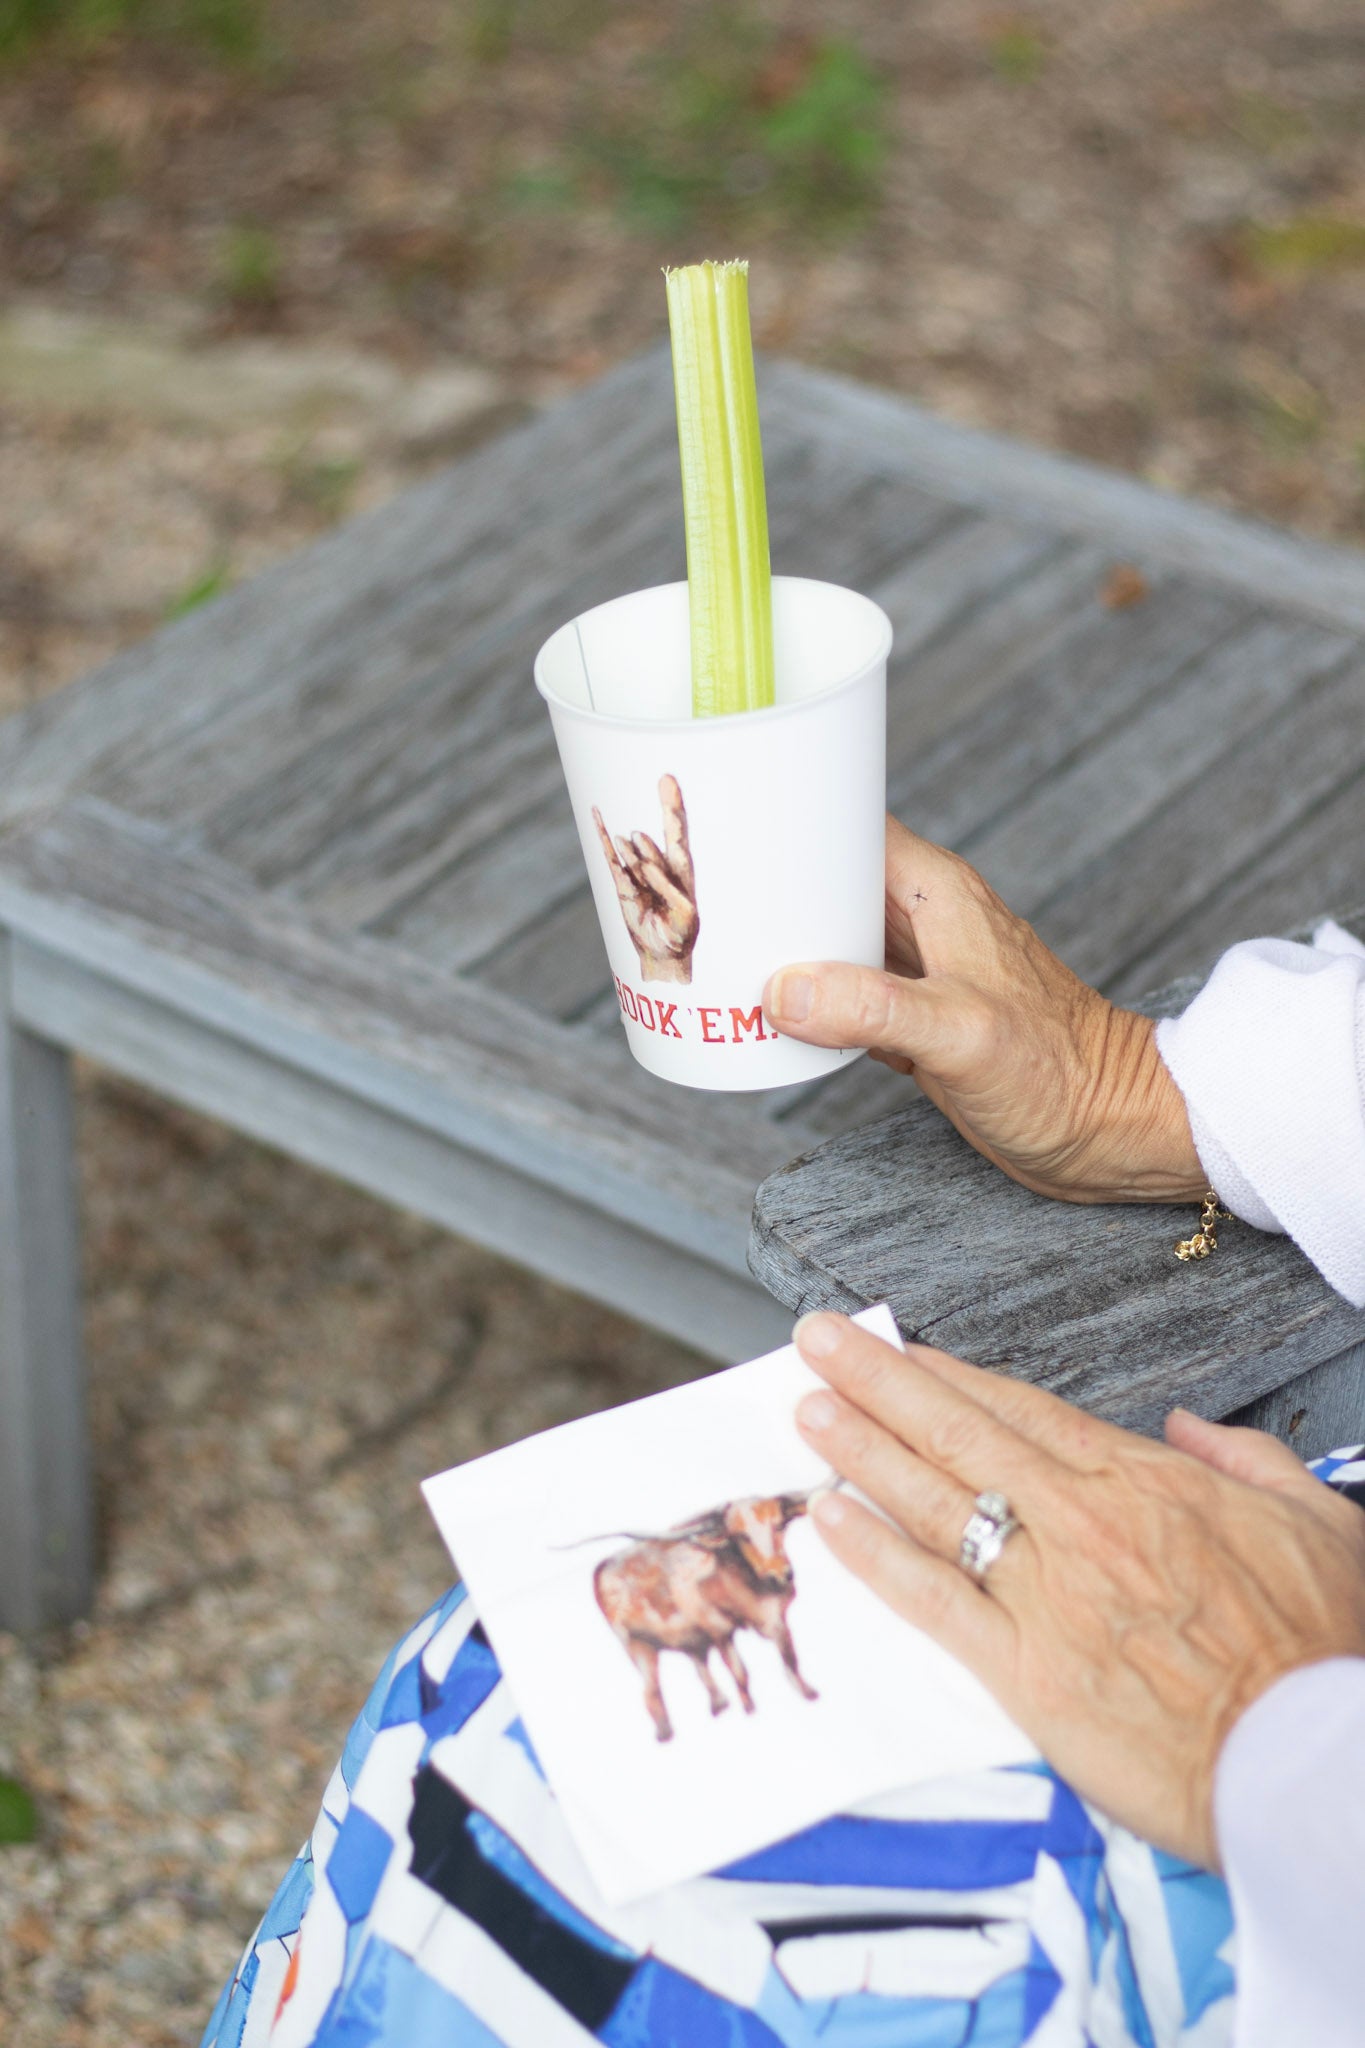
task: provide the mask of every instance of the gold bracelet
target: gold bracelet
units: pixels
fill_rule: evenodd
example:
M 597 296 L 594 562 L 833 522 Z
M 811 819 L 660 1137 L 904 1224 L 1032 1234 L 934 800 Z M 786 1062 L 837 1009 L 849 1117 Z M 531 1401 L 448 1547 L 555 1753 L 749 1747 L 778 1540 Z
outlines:
M 1216 1193 L 1211 1189 L 1206 1191 L 1202 1199 L 1202 1208 L 1198 1228 L 1190 1238 L 1176 1242 L 1174 1248 L 1175 1256 L 1184 1263 L 1207 1258 L 1218 1249 L 1217 1226 L 1218 1220 L 1232 1220 L 1231 1212 L 1222 1207 Z

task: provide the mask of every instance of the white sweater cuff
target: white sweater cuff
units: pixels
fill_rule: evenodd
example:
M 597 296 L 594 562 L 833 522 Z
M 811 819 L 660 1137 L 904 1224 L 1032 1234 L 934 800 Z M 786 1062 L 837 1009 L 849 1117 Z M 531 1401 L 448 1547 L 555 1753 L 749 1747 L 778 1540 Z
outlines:
M 1195 1105 L 1187 1100 L 1186 1106 L 1196 1151 L 1210 1188 L 1218 1194 L 1224 1207 L 1241 1220 L 1255 1228 L 1266 1232 L 1284 1234 L 1284 1227 L 1262 1199 L 1220 1142 Z
M 1238 1988 L 1233 2048 L 1359 2048 L 1365 2028 L 1360 1969 L 1365 1919 L 1365 1658 L 1338 1658 L 1300 1669 L 1280 1680 L 1243 1715 L 1224 1744 L 1215 1775 L 1215 1828 L 1234 1911 Z
M 1157 1047 L 1186 1101 L 1199 1160 L 1228 1207 L 1257 1228 L 1285 1230 L 1338 1291 L 1359 1308 L 1365 1299 L 1365 947 L 1331 923 L 1319 927 L 1311 947 L 1273 939 L 1250 940 L 1230 949 L 1183 1015 L 1158 1024 Z

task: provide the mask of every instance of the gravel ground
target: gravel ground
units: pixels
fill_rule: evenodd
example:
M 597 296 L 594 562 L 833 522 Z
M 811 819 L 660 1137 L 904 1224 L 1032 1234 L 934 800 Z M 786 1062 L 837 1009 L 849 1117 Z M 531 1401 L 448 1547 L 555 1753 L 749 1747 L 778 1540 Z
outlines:
M 45 1826 L 37 1846 L 0 1851 L 0 2011 L 6 2048 L 169 2048 L 196 2040 L 215 1990 L 306 1828 L 345 1731 L 393 1638 L 446 1587 L 450 1569 L 416 1490 L 423 1475 L 534 1429 L 674 1383 L 699 1369 L 694 1355 L 202 1121 L 97 1082 L 85 1088 L 82 1142 L 100 1515 L 107 1565 L 93 1621 L 31 1650 L 0 1639 L 0 1769 L 19 1775 L 37 1797 Z
M 58 686 L 190 601 L 387 495 L 519 403 L 544 401 L 662 331 L 658 262 L 738 249 L 752 256 L 756 330 L 765 346 L 907 390 L 938 408 L 1349 541 L 1365 534 L 1365 394 L 1358 373 L 1365 270 L 1365 31 L 1356 0 L 1133 0 L 1119 9 L 1052 0 L 1017 9 L 923 0 L 912 11 L 849 0 L 836 25 L 869 69 L 830 54 L 831 8 L 587 5 L 581 0 L 397 0 L 387 9 L 225 0 L 214 16 L 264 24 L 244 59 L 230 63 L 185 39 L 54 40 L 7 59 L 0 15 L 0 710 Z M 698 1371 L 694 1355 L 226 1133 L 93 1075 L 81 1077 L 89 1343 L 105 1571 L 91 1623 L 34 1646 L 0 1640 L 0 1767 L 31 1787 L 43 1824 L 37 1845 L 0 1850 L 0 2031 L 7 2048 L 178 2048 L 194 2042 L 217 1987 L 309 1820 L 345 1728 L 389 1643 L 444 1586 L 447 1566 L 415 1492 L 419 1478 L 456 1458 Z M 425 425 L 394 402 L 395 373 L 431 399 Z M 462 365 L 485 379 L 457 403 L 443 377 Z M 816 144 L 792 154 L 792 105 Z M 201 405 L 206 366 L 223 403 Z

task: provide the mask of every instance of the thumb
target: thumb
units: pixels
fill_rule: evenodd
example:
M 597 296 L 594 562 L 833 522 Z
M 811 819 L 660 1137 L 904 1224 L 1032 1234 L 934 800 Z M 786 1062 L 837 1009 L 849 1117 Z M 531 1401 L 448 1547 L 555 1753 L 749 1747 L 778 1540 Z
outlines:
M 1166 1419 L 1165 1436 L 1168 1443 L 1229 1477 L 1270 1490 L 1282 1490 L 1303 1481 L 1306 1469 L 1296 1454 L 1276 1438 L 1264 1432 L 1246 1427 L 1231 1427 L 1208 1421 L 1177 1407 Z
M 823 1046 L 878 1049 L 895 1052 L 910 1060 L 930 1062 L 944 1035 L 940 992 L 922 980 L 908 980 L 880 969 L 844 963 L 800 963 L 782 968 L 771 977 L 764 991 L 764 1009 L 770 1021 L 788 1036 Z

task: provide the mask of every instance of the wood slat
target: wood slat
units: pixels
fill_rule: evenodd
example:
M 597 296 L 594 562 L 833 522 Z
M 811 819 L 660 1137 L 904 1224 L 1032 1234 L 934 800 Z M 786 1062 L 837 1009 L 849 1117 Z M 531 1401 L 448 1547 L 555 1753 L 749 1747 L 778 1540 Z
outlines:
M 561 593 L 555 592 L 534 613 L 491 632 L 481 646 L 457 651 L 456 659 L 336 726 L 223 798 L 197 836 L 206 849 L 240 866 L 260 887 L 286 884 L 299 900 L 317 900 L 338 923 L 360 924 L 383 908 L 395 891 L 415 888 L 423 876 L 542 804 L 557 782 L 554 749 L 544 709 L 528 678 L 535 651 L 560 620 Z M 641 569 L 650 561 L 648 537 L 634 558 Z M 667 571 L 661 555 L 650 566 Z
M 426 565 L 420 580 L 410 577 L 407 562 L 391 564 L 386 580 L 372 571 L 357 621 L 339 620 L 330 645 L 330 663 L 307 672 L 291 669 L 191 742 L 153 753 L 122 776 L 100 783 L 100 794 L 137 814 L 198 827 L 205 842 L 231 858 L 260 858 L 263 870 L 283 874 L 295 852 L 276 813 L 270 842 L 258 850 L 251 836 L 272 786 L 283 783 L 300 806 L 298 854 L 305 860 L 328 813 L 328 760 L 356 755 L 356 776 L 377 775 L 387 764 L 370 760 L 379 732 L 387 729 L 397 749 L 416 742 L 422 715 L 454 746 L 460 712 L 477 680 L 517 701 L 535 649 L 569 610 L 585 608 L 614 593 L 621 583 L 668 580 L 683 569 L 678 531 L 659 514 L 669 470 L 666 450 L 659 448 L 612 491 L 607 477 L 595 495 L 580 490 L 572 505 L 553 511 L 562 557 L 518 539 L 524 516 L 547 517 L 543 507 L 511 501 L 478 546 Z
M 366 928 L 415 955 L 454 969 L 474 969 L 486 985 L 514 990 L 522 986 L 520 960 L 530 963 L 537 947 L 543 959 L 545 1014 L 568 1019 L 605 986 L 606 966 L 600 942 L 585 955 L 583 935 L 597 931 L 578 833 L 556 759 L 554 785 L 532 816 L 520 817 L 461 859 L 396 911 L 377 919 Z
M 1365 1318 L 1337 1296 L 1288 1240 L 1227 1227 L 1217 1258 L 1198 1268 L 1181 1266 L 1170 1247 L 1190 1226 L 1190 1208 L 1079 1206 L 1048 1202 L 1013 1184 L 974 1152 L 922 1098 L 905 1111 L 827 1144 L 765 1182 L 756 1197 L 749 1261 L 755 1274 L 795 1313 L 820 1305 L 852 1310 L 886 1298 L 906 1335 L 1043 1386 L 1130 1427 L 1155 1432 L 1175 1402 L 1219 1418 L 1362 1339 Z
M 573 877 L 573 891 L 527 929 L 518 933 L 480 965 L 475 976 L 479 983 L 517 1000 L 552 1002 L 551 1014 L 562 1020 L 584 1020 L 591 1032 L 595 1022 L 583 1016 L 593 1005 L 600 1009 L 601 1029 L 614 1024 L 615 1002 L 593 898 L 584 876 L 582 852 L 574 831 L 571 866 L 566 853 L 565 870 Z
M 188 857 L 160 835 L 98 805 L 80 801 L 0 844 L 0 920 L 30 941 L 305 1070 L 548 1183 L 687 1247 L 729 1260 L 753 1184 L 789 1151 L 788 1142 L 739 1098 L 715 1098 L 700 1119 L 684 1090 L 644 1091 L 624 1045 L 589 1046 L 494 994 L 351 934 L 337 940 L 280 898 L 246 891 L 234 871 L 208 857 Z
M 571 1020 L 574 1029 L 588 1036 L 615 1037 L 620 1029 L 619 1009 L 614 988 L 608 985 L 598 989 L 589 1001 L 585 1002 Z
M 1236 1426 L 1262 1429 L 1289 1444 L 1303 1460 L 1311 1460 L 1356 1441 L 1365 1411 L 1365 1342 L 1290 1382 L 1227 1418 Z
M 1230 943 L 1301 926 L 1325 905 L 1339 910 L 1365 901 L 1365 768 L 1347 766 L 1335 791 L 1313 798 L 1287 828 L 1258 839 L 1256 852 L 1232 878 L 1218 881 L 1207 895 L 1197 895 L 1192 907 L 1150 949 L 1131 960 L 1115 978 L 1115 992 L 1126 999 L 1139 988 L 1175 975 L 1204 970 Z
M 1100 721 L 1081 712 L 1060 729 L 1075 739 L 1070 754 L 1028 780 L 1026 796 L 1004 815 L 957 842 L 1019 912 L 1032 917 L 1077 876 L 1087 877 L 1113 846 L 1132 840 L 1147 819 L 1168 807 L 1184 789 L 1201 791 L 1221 758 L 1286 709 L 1312 681 L 1340 667 L 1357 644 L 1345 636 L 1289 619 L 1262 619 L 1181 667 L 1179 632 L 1163 646 L 1165 661 L 1116 671 L 1107 694 L 1128 714 L 1084 744 Z M 1220 813 L 1207 812 L 1213 830 L 1222 830 Z M 1137 697 L 1132 684 L 1136 672 L 1146 686 Z
M 927 836 L 963 849 L 995 820 L 1048 787 L 1054 776 L 1163 693 L 1250 615 L 1240 601 L 1178 579 L 1155 583 L 1146 603 L 1118 613 L 1105 611 L 1093 590 L 1040 654 L 1011 674 L 1008 684 L 982 703 L 963 691 L 961 714 L 950 696 L 937 728 L 919 746 L 896 747 L 887 770 L 890 808 Z
M 912 1079 L 869 1059 L 861 1059 L 845 1070 L 801 1089 L 795 1098 L 769 1107 L 786 1127 L 824 1140 L 876 1120 L 904 1106 L 919 1093 Z
M 1043 526 L 983 516 L 957 522 L 902 565 L 890 571 L 867 588 L 891 619 L 894 638 L 892 673 L 897 679 L 912 661 L 957 630 L 980 608 L 994 603 L 1070 549 Z
M 905 644 L 892 665 L 893 695 L 889 735 L 889 760 L 901 768 L 947 729 L 971 716 L 985 703 L 1009 692 L 1016 677 L 1072 636 L 1093 604 L 1112 564 L 1103 550 L 1065 543 L 1028 562 L 1025 575 L 1009 575 L 964 608 L 925 645 Z
M 846 457 L 805 434 L 778 433 L 766 437 L 765 450 L 771 554 L 774 573 L 826 581 L 869 590 L 887 573 L 971 518 L 966 510 L 919 489 L 901 474 Z M 670 494 L 669 511 L 674 520 L 680 515 L 680 498 Z
M 1255 862 L 1261 852 L 1354 777 L 1365 760 L 1365 662 L 1356 659 L 1314 677 L 1283 712 L 1227 747 L 1204 774 L 1185 782 L 1134 831 L 1121 838 L 1036 916 L 1037 929 L 1085 978 L 1100 986 L 1128 986 L 1155 961 L 1181 957 L 1190 966 L 1200 963 L 1166 942 L 1193 913 L 1220 903 L 1223 890 Z M 1347 834 L 1358 860 L 1365 855 L 1364 811 Z M 1323 879 L 1317 876 L 1319 903 L 1331 895 Z

